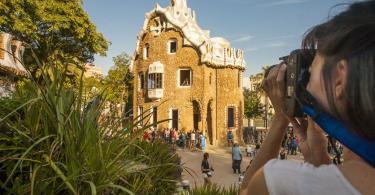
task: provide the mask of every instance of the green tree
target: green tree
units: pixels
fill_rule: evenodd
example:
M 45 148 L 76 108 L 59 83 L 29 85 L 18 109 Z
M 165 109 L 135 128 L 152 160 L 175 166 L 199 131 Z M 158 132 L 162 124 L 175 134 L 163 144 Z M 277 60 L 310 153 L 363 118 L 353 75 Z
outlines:
M 125 105 L 132 102 L 130 100 L 132 96 L 132 75 L 130 71 L 130 65 L 131 57 L 124 52 L 119 55 L 113 58 L 114 65 L 109 71 L 107 75 L 104 80 L 104 87 L 106 91 L 107 96 L 107 100 L 113 105 L 123 104 Z
M 259 89 L 251 91 L 249 89 L 245 89 L 243 93 L 244 95 L 244 114 L 248 120 L 248 122 L 252 119 L 257 117 L 262 116 L 263 112 L 263 105 L 261 102 Z
M 97 32 L 96 27 L 90 20 L 88 15 L 82 8 L 83 0 L 5 0 L 0 2 L 0 31 L 12 34 L 16 39 L 25 43 L 26 47 L 24 58 L 25 65 L 35 74 L 37 69 L 35 59 L 39 60 L 44 67 L 47 61 L 52 62 L 61 62 L 65 67 L 67 63 L 79 64 L 94 60 L 94 54 L 105 55 L 109 44 L 101 33 Z M 37 58 L 31 57 L 31 48 Z M 58 63 L 53 64 L 58 65 Z
M 99 95 L 101 90 L 103 87 L 102 79 L 101 78 L 93 77 L 83 78 L 83 93 L 85 97 L 85 99 L 89 101 L 95 97 L 95 96 Z

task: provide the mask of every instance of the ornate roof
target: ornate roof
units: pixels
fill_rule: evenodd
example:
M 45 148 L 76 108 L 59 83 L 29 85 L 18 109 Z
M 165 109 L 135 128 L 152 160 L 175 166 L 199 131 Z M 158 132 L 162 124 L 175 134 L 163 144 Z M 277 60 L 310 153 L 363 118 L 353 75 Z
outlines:
M 245 69 L 246 65 L 244 58 L 244 54 L 243 50 L 231 48 L 229 41 L 220 37 L 215 37 L 211 38 L 209 30 L 202 30 L 196 22 L 195 12 L 188 8 L 186 0 L 171 0 L 171 5 L 163 9 L 158 3 L 153 10 L 145 14 L 146 19 L 145 19 L 143 27 L 137 38 L 136 55 L 140 53 L 140 41 L 145 33 L 150 32 L 155 36 L 157 36 L 166 29 L 172 28 L 176 28 L 181 31 L 184 37 L 184 45 L 191 45 L 197 48 L 200 52 L 201 62 L 214 67 L 224 67 L 237 68 L 243 70 Z M 152 18 L 155 18 L 157 25 L 147 29 L 149 23 Z M 162 16 L 167 19 L 164 21 L 156 16 Z

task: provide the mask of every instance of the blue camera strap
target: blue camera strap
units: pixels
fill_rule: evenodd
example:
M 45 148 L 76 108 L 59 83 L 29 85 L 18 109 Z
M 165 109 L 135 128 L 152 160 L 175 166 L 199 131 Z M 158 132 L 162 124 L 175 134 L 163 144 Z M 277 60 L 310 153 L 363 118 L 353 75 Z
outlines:
M 353 133 L 341 122 L 326 113 L 322 112 L 317 113 L 315 109 L 307 105 L 303 105 L 303 109 L 305 113 L 309 116 L 329 135 L 337 140 L 366 161 L 374 167 L 375 167 L 375 142 L 371 142 L 365 139 L 361 138 Z

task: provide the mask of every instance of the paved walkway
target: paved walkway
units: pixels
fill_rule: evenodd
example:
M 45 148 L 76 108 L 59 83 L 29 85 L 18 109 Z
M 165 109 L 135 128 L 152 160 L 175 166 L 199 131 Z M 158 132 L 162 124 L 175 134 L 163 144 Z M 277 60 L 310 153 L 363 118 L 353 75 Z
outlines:
M 211 147 L 206 150 L 210 155 L 209 159 L 210 165 L 212 165 L 214 169 L 214 173 L 212 178 L 212 182 L 222 186 L 228 187 L 232 185 L 238 185 L 239 174 L 233 174 L 232 166 L 231 153 L 231 148 L 215 148 Z M 182 174 L 182 180 L 189 180 L 191 188 L 193 188 L 196 186 L 202 186 L 204 182 L 203 177 L 201 173 L 201 164 L 203 157 L 203 153 L 200 151 L 192 152 L 187 149 L 177 149 L 178 152 L 181 157 L 182 162 L 185 169 Z M 242 153 L 244 158 L 241 164 L 241 171 L 245 171 L 247 166 L 252 158 L 246 157 L 246 153 Z M 288 155 L 288 159 L 291 160 L 301 161 L 301 155 L 292 156 Z M 244 149 L 241 150 L 244 152 Z

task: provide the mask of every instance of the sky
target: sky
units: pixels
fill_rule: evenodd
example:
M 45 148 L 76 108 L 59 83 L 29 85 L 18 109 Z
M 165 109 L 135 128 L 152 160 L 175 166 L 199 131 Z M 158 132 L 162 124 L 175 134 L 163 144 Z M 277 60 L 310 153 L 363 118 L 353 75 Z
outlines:
M 279 57 L 287 55 L 293 50 L 299 48 L 304 33 L 310 28 L 325 21 L 344 9 L 347 4 L 356 0 L 187 0 L 189 7 L 195 10 L 198 24 L 203 30 L 210 30 L 211 37 L 222 37 L 230 41 L 232 47 L 244 50 L 247 64 L 246 70 L 244 76 L 248 76 L 261 72 L 264 65 L 271 65 L 279 62 Z M 171 0 L 84 0 L 84 8 L 92 21 L 96 25 L 99 32 L 103 33 L 106 39 L 111 42 L 106 57 L 95 56 L 95 65 L 102 68 L 105 75 L 113 64 L 112 58 L 124 52 L 132 55 L 134 53 L 136 44 L 136 38 L 143 25 L 146 13 L 152 10 L 158 2 L 163 7 L 169 6 Z

